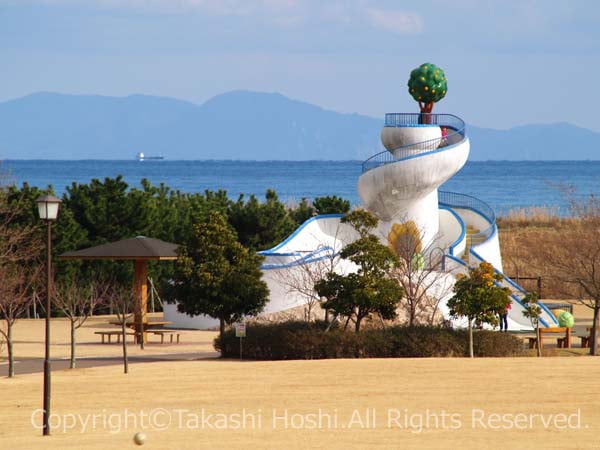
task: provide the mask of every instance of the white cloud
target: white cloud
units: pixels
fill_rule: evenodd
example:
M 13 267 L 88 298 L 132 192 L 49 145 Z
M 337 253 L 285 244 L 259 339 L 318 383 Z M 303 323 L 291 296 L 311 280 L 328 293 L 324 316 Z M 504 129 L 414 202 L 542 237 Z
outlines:
M 424 27 L 422 18 L 418 13 L 401 11 L 399 10 L 391 10 L 371 8 L 366 9 L 368 19 L 371 24 L 376 27 L 391 32 L 401 34 L 417 34 L 422 32 Z
M 326 23 L 360 27 L 367 23 L 374 27 L 388 32 L 402 34 L 416 34 L 423 31 L 423 21 L 419 13 L 392 9 L 376 8 L 371 0 L 203 0 L 0 0 L 0 3 L 20 4 L 24 3 L 54 5 L 93 5 L 100 8 L 115 9 L 127 9 L 135 11 L 146 11 L 158 13 L 168 13 L 183 14 L 194 13 L 216 17 L 247 17 L 258 18 L 263 24 L 270 24 L 280 28 L 290 28 L 297 27 L 310 23 Z

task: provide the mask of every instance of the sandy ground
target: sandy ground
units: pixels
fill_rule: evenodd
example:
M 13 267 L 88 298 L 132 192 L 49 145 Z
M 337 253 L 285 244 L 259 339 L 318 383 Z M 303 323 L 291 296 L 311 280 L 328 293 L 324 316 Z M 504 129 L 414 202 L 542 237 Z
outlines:
M 181 345 L 150 343 L 143 352 L 131 343 L 130 354 L 169 358 L 187 353 L 190 360 L 132 364 L 128 376 L 122 373 L 122 365 L 54 371 L 52 378 L 52 437 L 41 437 L 42 373 L 19 375 L 15 379 L 0 378 L 0 449 L 83 449 L 134 448 L 133 435 L 138 431 L 147 434 L 146 449 L 244 448 L 407 448 L 600 449 L 600 358 L 580 358 L 416 359 L 255 362 L 193 358 L 211 356 L 214 332 L 183 331 Z M 94 317 L 79 332 L 79 353 L 84 357 L 119 357 L 121 345 L 101 345 L 94 331 L 110 328 L 108 317 Z M 40 358 L 43 353 L 43 321 L 23 320 L 15 328 L 17 358 Z M 68 357 L 68 322 L 53 319 L 53 357 Z M 575 313 L 585 321 L 586 310 Z
M 143 351 L 132 342 L 132 336 L 128 337 L 128 350 L 130 355 L 153 355 L 186 352 L 214 352 L 212 342 L 217 333 L 210 331 L 183 330 L 181 334 L 181 344 L 160 344 L 160 337 L 149 333 L 149 343 Z M 121 345 L 116 344 L 115 336 L 111 345 L 102 345 L 100 336 L 93 333 L 97 331 L 112 330 L 119 330 L 119 327 L 108 323 L 115 320 L 115 316 L 96 316 L 88 319 L 82 327 L 77 330 L 77 354 L 83 357 L 110 356 L 121 356 Z M 13 329 L 15 358 L 44 358 L 44 325 L 42 320 L 22 319 L 17 322 Z M 70 358 L 70 328 L 68 319 L 51 319 L 51 358 Z M 149 314 L 151 320 L 162 320 L 162 314 Z M 6 356 L 4 348 L 1 355 Z
M 41 374 L 24 375 L 12 380 L 0 379 L 2 398 L 0 429 L 0 448 L 25 449 L 134 448 L 132 437 L 136 431 L 145 430 L 148 449 L 245 448 L 447 448 L 562 449 L 600 448 L 600 358 L 515 358 L 511 359 L 453 359 L 347 360 L 272 362 L 248 362 L 212 360 L 134 365 L 127 376 L 117 366 L 56 372 L 53 376 L 53 435 L 45 438 L 31 423 L 38 425 L 41 419 L 34 411 L 41 406 Z M 95 428 L 90 418 L 86 429 L 72 421 L 77 416 L 83 420 L 97 413 Z M 240 417 L 246 409 L 245 429 Z M 506 414 L 500 421 L 494 414 Z M 561 414 L 572 421 L 566 423 Z

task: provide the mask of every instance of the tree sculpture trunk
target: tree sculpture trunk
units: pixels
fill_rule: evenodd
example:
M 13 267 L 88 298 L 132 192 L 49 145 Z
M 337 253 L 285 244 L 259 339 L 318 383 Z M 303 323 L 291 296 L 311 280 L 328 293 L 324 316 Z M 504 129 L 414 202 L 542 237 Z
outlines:
M 75 352 L 76 346 L 76 330 L 75 323 L 72 319 L 71 322 L 71 340 L 70 345 L 71 349 L 70 366 L 71 369 L 74 369 L 76 365 L 76 356 Z
M 125 318 L 122 322 L 122 341 L 123 355 L 124 373 L 128 375 L 128 358 L 127 354 L 126 335 L 126 322 Z
M 421 113 L 419 123 L 424 124 L 431 124 L 432 122 L 432 117 L 431 115 L 434 104 L 434 102 L 430 102 L 426 103 L 419 102 L 419 105 Z
M 470 358 L 474 358 L 473 338 L 473 327 L 472 320 L 468 318 L 468 323 L 469 343 L 469 354 Z

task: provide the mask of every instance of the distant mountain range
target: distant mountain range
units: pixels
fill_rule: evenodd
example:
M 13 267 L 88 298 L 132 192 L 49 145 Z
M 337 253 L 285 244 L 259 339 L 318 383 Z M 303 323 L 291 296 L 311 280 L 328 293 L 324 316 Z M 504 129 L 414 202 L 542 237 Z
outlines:
M 140 95 L 117 97 L 60 94 L 43 92 L 0 103 L 0 159 L 133 159 L 138 151 L 149 155 L 162 155 L 169 160 L 185 159 L 288 160 L 362 160 L 383 149 L 378 141 L 383 119 L 354 114 L 344 114 L 326 110 L 314 105 L 290 99 L 279 94 L 242 91 L 234 91 L 214 97 L 201 105 L 169 98 Z M 565 123 L 528 125 L 502 131 L 468 126 L 468 133 L 472 141 L 471 160 L 583 160 L 600 158 L 600 134 Z

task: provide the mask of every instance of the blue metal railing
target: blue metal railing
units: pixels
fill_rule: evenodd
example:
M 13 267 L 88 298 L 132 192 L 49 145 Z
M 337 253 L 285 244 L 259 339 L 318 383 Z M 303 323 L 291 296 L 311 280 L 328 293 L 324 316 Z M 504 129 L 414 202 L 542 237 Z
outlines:
M 464 129 L 465 125 L 463 120 L 456 116 L 451 114 L 439 114 L 417 113 L 385 113 L 385 127 L 402 127 L 424 125 L 434 125 L 450 127 L 456 130 Z
M 493 235 L 496 228 L 496 216 L 494 210 L 485 202 L 479 199 L 469 195 L 454 192 L 444 191 L 438 191 L 438 205 L 445 206 L 450 208 L 469 209 L 479 214 L 489 223 L 488 227 L 475 234 L 470 235 L 471 242 L 481 242 L 486 240 Z
M 402 146 L 390 151 L 386 150 L 372 156 L 363 162 L 362 167 L 362 173 L 386 164 L 392 163 L 405 158 L 432 151 L 442 147 L 446 147 L 459 143 L 465 139 L 465 124 L 463 120 L 456 116 L 449 114 L 394 113 L 388 113 L 385 117 L 385 127 L 400 127 L 419 126 L 438 125 L 447 129 L 447 135 L 442 137 L 421 142 Z
M 511 297 L 517 301 L 523 308 L 524 306 L 521 301 L 527 293 L 525 289 L 499 270 L 494 268 L 495 273 L 502 275 L 504 280 L 499 284 L 509 285 L 507 286 L 512 292 Z M 554 325 L 558 325 L 558 322 L 556 318 L 546 305 L 541 302 L 537 303 L 543 311 L 547 314 L 547 316 Z M 471 247 L 469 251 L 478 261 L 483 262 L 487 261 Z M 540 321 L 543 326 L 548 327 L 550 326 L 546 320 L 540 317 Z
M 496 219 L 495 213 L 492 207 L 485 202 L 475 197 L 465 194 L 448 191 L 440 191 L 438 193 L 438 202 L 445 206 L 461 208 L 474 210 L 484 217 L 489 223 L 495 223 Z

